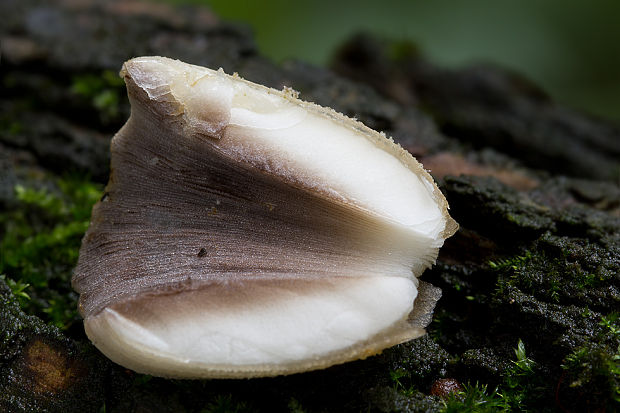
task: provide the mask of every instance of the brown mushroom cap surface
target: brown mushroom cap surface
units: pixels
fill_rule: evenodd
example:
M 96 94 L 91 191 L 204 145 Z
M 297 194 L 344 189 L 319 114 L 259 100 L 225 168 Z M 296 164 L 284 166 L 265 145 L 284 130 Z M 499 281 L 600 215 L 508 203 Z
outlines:
M 280 92 L 223 73 L 161 57 L 141 57 L 126 62 L 121 73 L 126 82 L 132 107 L 131 118 L 112 140 L 112 172 L 104 198 L 94 207 L 91 223 L 83 241 L 72 284 L 80 294 L 80 308 L 89 338 L 112 360 L 140 372 L 169 377 L 248 377 L 287 374 L 324 367 L 371 355 L 387 347 L 422 335 L 424 329 L 409 318 L 419 293 L 417 276 L 434 263 L 440 246 L 458 228 L 447 212 L 447 203 L 430 176 L 412 156 L 384 136 L 332 110 L 299 100 L 289 92 Z

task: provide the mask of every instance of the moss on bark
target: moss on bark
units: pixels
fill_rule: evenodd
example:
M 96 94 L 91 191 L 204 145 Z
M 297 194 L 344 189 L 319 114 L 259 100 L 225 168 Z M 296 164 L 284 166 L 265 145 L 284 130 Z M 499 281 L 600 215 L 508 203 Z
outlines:
M 1 3 L 3 52 L 0 130 L 0 234 L 3 246 L 2 267 L 6 277 L 0 283 L 0 411 L 167 411 L 184 412 L 247 411 L 484 411 L 489 409 L 595 411 L 620 409 L 618 307 L 620 300 L 620 190 L 613 180 L 618 171 L 617 126 L 566 110 L 549 101 L 536 87 L 516 76 L 491 67 L 454 71 L 438 69 L 404 46 L 395 56 L 389 46 L 368 37 L 359 37 L 342 49 L 333 66 L 340 74 L 292 61 L 277 67 L 258 54 L 246 30 L 220 21 L 205 9 L 136 6 L 122 8 L 122 2 L 63 2 L 53 5 L 37 0 L 10 0 Z M 387 349 L 381 355 L 321 371 L 271 379 L 186 381 L 161 379 L 136 374 L 110 362 L 87 341 L 75 312 L 69 277 L 90 206 L 100 188 L 84 179 L 66 180 L 69 171 L 102 183 L 108 178 L 108 141 L 128 115 L 128 105 L 111 76 L 126 59 L 139 54 L 160 54 L 224 70 L 276 88 L 288 86 L 300 91 L 302 98 L 333 107 L 389 134 L 410 151 L 435 165 L 433 169 L 462 229 L 443 247 L 436 266 L 422 278 L 444 290 L 427 337 Z M 464 391 L 445 400 L 431 393 L 444 380 L 460 383 Z M 547 138 L 556 143 L 550 148 L 541 148 Z

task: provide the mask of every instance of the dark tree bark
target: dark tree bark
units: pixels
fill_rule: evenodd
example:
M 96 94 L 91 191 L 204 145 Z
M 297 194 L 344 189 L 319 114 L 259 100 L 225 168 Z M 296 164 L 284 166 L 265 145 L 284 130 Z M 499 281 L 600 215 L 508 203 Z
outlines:
M 437 265 L 422 278 L 444 290 L 427 336 L 386 350 L 378 356 L 316 372 L 267 379 L 183 381 L 153 378 L 136 374 L 110 362 L 91 345 L 79 327 L 62 332 L 32 315 L 25 314 L 4 281 L 0 280 L 0 411 L 221 411 L 393 411 L 435 411 L 441 409 L 441 379 L 488 384 L 488 393 L 497 385 L 513 409 L 580 411 L 618 409 L 618 330 L 620 250 L 620 127 L 558 106 L 527 80 L 498 68 L 483 66 L 448 71 L 431 65 L 410 48 L 395 57 L 387 57 L 392 46 L 367 36 L 357 36 L 339 50 L 331 71 L 292 61 L 278 66 L 259 56 L 247 29 L 222 22 L 206 9 L 178 8 L 139 2 L 6 0 L 0 3 L 2 53 L 0 111 L 0 213 L 19 206 L 14 189 L 16 185 L 46 186 L 54 175 L 74 171 L 103 183 L 108 179 L 109 139 L 130 114 L 123 87 L 115 77 L 123 61 L 138 55 L 162 55 L 226 71 L 278 89 L 288 86 L 301 92 L 301 98 L 332 107 L 388 134 L 420 159 L 439 181 L 461 230 L 442 248 Z M 514 350 L 520 339 L 534 365 L 520 370 Z

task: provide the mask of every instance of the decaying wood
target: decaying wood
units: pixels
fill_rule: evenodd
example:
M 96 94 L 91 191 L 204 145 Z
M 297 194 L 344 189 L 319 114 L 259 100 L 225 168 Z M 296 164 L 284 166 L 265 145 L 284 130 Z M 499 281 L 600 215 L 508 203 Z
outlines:
M 303 99 L 329 106 L 391 136 L 433 171 L 462 229 L 444 246 L 437 265 L 423 277 L 444 290 L 427 337 L 387 350 L 379 356 L 322 371 L 288 377 L 242 381 L 170 381 L 137 375 L 106 360 L 74 329 L 63 333 L 21 312 L 6 286 L 0 280 L 0 410 L 83 411 L 190 411 L 196 411 L 223 403 L 254 410 L 355 411 L 415 411 L 439 408 L 441 401 L 429 391 L 436 380 L 448 377 L 465 382 L 502 385 L 515 360 L 514 348 L 521 339 L 535 366 L 537 390 L 527 401 L 529 407 L 579 411 L 617 408 L 611 393 L 619 378 L 600 374 L 617 350 L 618 340 L 604 324 L 620 301 L 620 211 L 618 126 L 558 106 L 528 82 L 491 66 L 445 71 L 412 54 L 395 62 L 385 57 L 386 46 L 368 37 L 359 37 L 342 48 L 334 63 L 335 72 L 290 61 L 278 67 L 259 55 L 247 30 L 223 22 L 205 9 L 176 9 L 137 2 L 7 0 L 0 3 L 2 53 L 0 111 L 0 213 L 16 206 L 14 186 L 68 170 L 88 174 L 99 182 L 107 181 L 109 139 L 129 115 L 122 86 L 110 81 L 96 90 L 118 98 L 117 105 L 108 105 L 75 90 L 80 80 L 114 78 L 122 62 L 136 55 L 162 55 L 217 68 L 278 89 L 288 86 L 300 91 Z M 586 353 L 583 370 L 567 369 L 567 357 L 583 348 Z M 405 392 L 389 377 L 396 371 L 405 372 L 399 382 L 413 390 Z

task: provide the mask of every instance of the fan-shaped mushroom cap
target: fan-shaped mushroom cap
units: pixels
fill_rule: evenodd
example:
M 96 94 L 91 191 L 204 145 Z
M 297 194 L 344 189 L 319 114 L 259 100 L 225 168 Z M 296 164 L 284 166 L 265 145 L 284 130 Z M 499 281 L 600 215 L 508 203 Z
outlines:
M 423 334 L 422 326 L 409 319 L 418 293 L 418 276 L 435 261 L 440 246 L 458 227 L 447 213 L 447 203 L 430 176 L 412 156 L 384 136 L 332 110 L 299 100 L 288 91 L 280 92 L 223 73 L 161 57 L 141 57 L 126 62 L 121 73 L 126 82 L 132 107 L 131 118 L 112 140 L 112 172 L 104 197 L 93 209 L 91 225 L 84 238 L 72 285 L 80 294 L 80 308 L 89 338 L 112 360 L 140 372 L 173 377 L 253 377 L 300 372 L 360 358 Z

